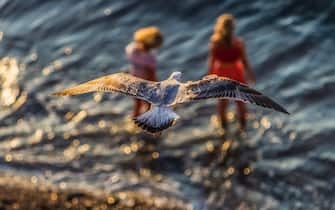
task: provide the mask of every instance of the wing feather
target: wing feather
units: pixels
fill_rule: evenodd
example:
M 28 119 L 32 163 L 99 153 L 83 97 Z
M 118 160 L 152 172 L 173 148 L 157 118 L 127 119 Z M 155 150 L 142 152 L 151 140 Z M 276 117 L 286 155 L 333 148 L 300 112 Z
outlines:
M 149 90 L 154 87 L 156 83 L 136 77 L 126 73 L 117 73 L 98 78 L 66 89 L 55 93 L 52 95 L 61 96 L 66 96 L 77 95 L 86 93 L 91 92 L 117 92 L 134 97 L 148 101 L 150 101 L 150 98 L 147 93 L 151 91 Z
M 274 101 L 268 97 L 257 91 L 237 81 L 232 80 L 224 77 L 220 77 L 212 75 L 203 78 L 202 80 L 194 81 L 190 81 L 183 84 L 184 86 L 183 91 L 184 89 L 184 94 L 179 95 L 183 95 L 178 102 L 181 103 L 189 101 L 213 98 L 231 99 L 244 102 L 253 104 L 267 108 L 273 109 L 284 113 L 289 114 L 284 108 Z

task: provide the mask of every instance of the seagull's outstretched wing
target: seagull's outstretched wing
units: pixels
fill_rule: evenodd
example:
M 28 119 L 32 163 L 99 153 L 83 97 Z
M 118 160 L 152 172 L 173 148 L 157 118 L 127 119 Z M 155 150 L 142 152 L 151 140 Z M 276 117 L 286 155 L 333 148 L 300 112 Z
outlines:
M 257 91 L 245 85 L 233 80 L 223 77 L 219 77 L 215 75 L 209 75 L 200 80 L 192 82 L 192 81 L 183 84 L 184 88 L 181 89 L 184 90 L 184 94 L 180 94 L 179 103 L 195 100 L 214 98 L 231 99 L 241 101 L 247 103 L 255 104 L 260 106 L 273 109 L 284 113 L 289 114 L 284 108 L 272 100 L 268 97 Z
M 126 95 L 132 96 L 143 100 L 150 101 L 150 94 L 148 95 L 150 89 L 155 86 L 155 82 L 153 82 L 136 77 L 126 73 L 117 73 L 98 78 L 58 92 L 57 92 L 52 95 L 63 96 L 68 96 L 82 94 L 90 92 L 117 92 L 122 93 Z

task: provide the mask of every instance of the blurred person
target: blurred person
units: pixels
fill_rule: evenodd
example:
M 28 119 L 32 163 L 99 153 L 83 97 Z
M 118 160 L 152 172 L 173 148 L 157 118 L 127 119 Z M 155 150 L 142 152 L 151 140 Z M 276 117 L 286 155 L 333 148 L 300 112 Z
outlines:
M 136 31 L 133 36 L 133 41 L 127 45 L 126 50 L 126 55 L 131 65 L 130 73 L 135 76 L 151 81 L 157 81 L 156 72 L 156 68 L 157 62 L 153 50 L 158 49 L 162 45 L 163 41 L 163 36 L 160 30 L 156 27 L 150 26 L 152 27 L 147 27 L 141 28 Z M 138 99 L 134 99 L 134 108 L 132 117 L 134 118 L 138 116 L 145 111 L 149 109 L 149 104 L 142 100 Z
M 209 48 L 208 74 L 213 74 L 235 80 L 247 85 L 247 78 L 250 83 L 255 83 L 255 78 L 248 61 L 243 39 L 242 39 L 234 35 L 235 23 L 235 19 L 233 15 L 229 14 L 223 14 L 217 18 L 213 33 L 210 39 Z M 226 112 L 228 104 L 228 99 L 223 99 L 218 101 L 218 119 L 222 128 L 227 128 L 227 121 Z M 246 126 L 247 109 L 245 104 L 241 101 L 237 101 L 236 104 L 237 105 L 238 117 L 240 125 L 240 129 L 244 130 Z

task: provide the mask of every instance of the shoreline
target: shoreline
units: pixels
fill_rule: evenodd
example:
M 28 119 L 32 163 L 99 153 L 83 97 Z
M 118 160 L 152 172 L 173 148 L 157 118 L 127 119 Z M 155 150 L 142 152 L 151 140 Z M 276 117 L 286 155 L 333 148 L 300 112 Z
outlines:
M 107 194 L 103 194 L 81 190 L 68 189 L 56 189 L 50 186 L 41 183 L 37 185 L 29 183 L 19 183 L 7 176 L 0 176 L 0 210 L 65 210 L 69 209 L 92 210 L 114 210 L 118 209 L 123 210 L 144 209 L 156 210 L 160 209 L 173 210 L 190 210 L 193 208 L 179 200 L 171 198 L 150 196 L 137 191 L 126 191 Z

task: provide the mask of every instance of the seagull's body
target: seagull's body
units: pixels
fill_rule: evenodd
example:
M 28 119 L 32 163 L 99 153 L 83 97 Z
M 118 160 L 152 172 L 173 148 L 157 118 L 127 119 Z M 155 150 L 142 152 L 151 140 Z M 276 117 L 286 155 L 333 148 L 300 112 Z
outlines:
M 288 114 L 286 110 L 278 104 L 259 92 L 245 85 L 230 79 L 213 75 L 206 76 L 200 80 L 196 81 L 181 82 L 181 72 L 173 72 L 168 79 L 158 82 L 153 82 L 136 77 L 126 73 L 118 73 L 98 78 L 64 90 L 54 94 L 60 96 L 76 95 L 94 91 L 103 92 L 117 92 L 144 100 L 152 104 L 150 110 L 135 118 L 134 120 L 137 125 L 146 131 L 152 133 L 157 133 L 173 125 L 179 117 L 171 108 L 177 104 L 201 99 L 216 98 L 222 98 L 242 101 L 246 103 L 250 103 L 269 108 Z

